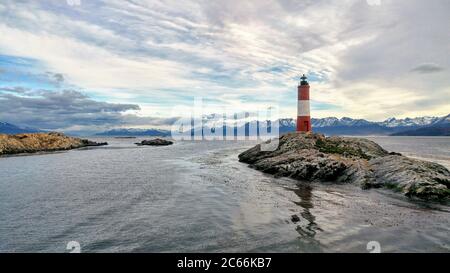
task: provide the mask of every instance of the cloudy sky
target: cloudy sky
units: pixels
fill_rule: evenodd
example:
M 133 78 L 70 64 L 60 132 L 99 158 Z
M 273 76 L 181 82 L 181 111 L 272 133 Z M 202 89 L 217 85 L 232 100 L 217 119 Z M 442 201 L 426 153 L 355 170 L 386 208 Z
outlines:
M 296 87 L 299 73 L 308 73 L 312 87 L 312 115 L 319 118 L 328 116 L 362 118 L 377 121 L 392 117 L 441 116 L 450 114 L 450 0 L 286 0 L 168 1 L 146 0 L 59 0 L 39 1 L 1 0 L 0 8 L 0 120 L 27 126 L 56 130 L 85 130 L 115 127 L 148 127 L 169 125 L 177 117 L 186 114 L 185 108 L 193 104 L 194 98 L 202 98 L 205 112 L 214 113 L 225 107 L 238 111 L 251 111 L 278 105 L 282 117 L 296 117 Z

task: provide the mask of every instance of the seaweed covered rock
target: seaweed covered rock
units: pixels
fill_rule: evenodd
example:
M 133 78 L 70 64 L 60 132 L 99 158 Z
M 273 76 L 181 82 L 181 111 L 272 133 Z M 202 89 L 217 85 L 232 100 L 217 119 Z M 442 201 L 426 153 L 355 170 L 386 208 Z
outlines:
M 374 142 L 366 139 L 339 137 L 326 137 L 320 134 L 306 133 L 292 133 L 280 136 L 278 148 L 274 151 L 261 151 L 261 145 L 256 146 L 239 155 L 239 160 L 249 164 L 254 168 L 277 176 L 290 177 L 298 180 L 345 183 L 358 183 L 362 188 L 384 187 L 398 190 L 408 196 L 426 199 L 445 199 L 449 198 L 450 173 L 446 168 L 438 164 L 408 158 L 396 153 L 390 153 Z

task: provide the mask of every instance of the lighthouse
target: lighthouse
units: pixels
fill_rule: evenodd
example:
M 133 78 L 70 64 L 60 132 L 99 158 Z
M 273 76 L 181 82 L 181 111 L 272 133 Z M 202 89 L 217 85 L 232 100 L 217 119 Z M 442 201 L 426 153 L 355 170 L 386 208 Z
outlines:
M 310 95 L 309 97 L 310 91 L 310 87 L 306 77 L 303 73 L 300 83 L 298 87 L 298 104 L 297 127 L 297 132 L 312 132 L 311 126 L 310 109 Z

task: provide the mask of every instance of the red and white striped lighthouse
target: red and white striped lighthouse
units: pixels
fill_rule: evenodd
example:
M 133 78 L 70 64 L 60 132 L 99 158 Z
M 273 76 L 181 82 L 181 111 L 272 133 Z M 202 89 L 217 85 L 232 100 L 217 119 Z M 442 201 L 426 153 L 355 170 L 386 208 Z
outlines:
M 310 87 L 306 76 L 303 74 L 301 81 L 298 87 L 298 104 L 297 127 L 297 132 L 311 132 L 312 130 L 311 126 L 310 107 L 309 95 L 310 93 Z

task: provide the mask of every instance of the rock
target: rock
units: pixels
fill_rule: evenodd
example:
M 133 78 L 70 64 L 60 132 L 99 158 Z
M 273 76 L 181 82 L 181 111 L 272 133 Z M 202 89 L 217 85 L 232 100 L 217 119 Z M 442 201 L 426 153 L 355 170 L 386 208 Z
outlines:
M 367 172 L 370 167 L 366 159 L 387 155 L 389 153 L 375 143 L 365 139 L 341 138 L 336 137 L 326 138 L 322 135 L 318 134 L 299 134 L 293 133 L 284 135 L 279 140 L 279 145 L 278 149 L 272 152 L 262 152 L 259 145 L 239 155 L 239 161 L 247 163 L 259 170 L 279 176 L 291 177 L 299 180 L 314 181 L 347 182 L 351 182 L 358 179 L 363 180 L 368 180 Z
M 98 143 L 87 140 L 65 136 L 63 133 L 50 132 L 52 133 L 35 133 L 12 135 L 8 135 L 0 134 L 0 155 L 15 154 L 24 153 L 47 152 L 67 150 L 91 146 L 98 146 L 107 145 L 107 143 Z
M 157 138 L 156 139 L 148 140 L 144 140 L 140 143 L 136 143 L 136 145 L 141 146 L 145 145 L 148 146 L 165 146 L 172 145 L 173 143 L 173 142 L 168 140 Z
M 449 196 L 450 190 L 450 172 L 444 167 L 438 164 L 409 158 L 403 156 L 393 155 L 374 159 L 369 162 L 373 168 L 375 177 L 377 182 L 382 184 L 384 187 L 393 189 L 401 192 L 407 196 L 415 196 L 424 199 L 432 199 L 437 200 L 444 199 Z
M 417 197 L 423 199 L 433 199 L 440 200 L 450 198 L 450 173 L 446 168 L 438 164 L 408 158 L 396 153 L 390 153 L 374 142 L 366 139 L 337 137 L 326 137 L 320 134 L 304 133 L 290 133 L 280 137 L 278 147 L 274 152 L 261 151 L 259 144 L 239 155 L 239 160 L 248 164 L 255 169 L 280 177 L 290 177 L 298 180 L 307 181 L 346 183 L 355 183 L 366 189 L 370 188 L 379 187 L 394 189 L 410 197 Z
M 101 142 L 99 143 L 85 139 L 83 139 L 81 140 L 85 147 L 90 147 L 105 146 L 109 144 L 106 142 Z
M 293 223 L 297 223 L 301 221 L 300 220 L 299 216 L 295 215 L 293 215 L 291 216 L 291 220 Z

